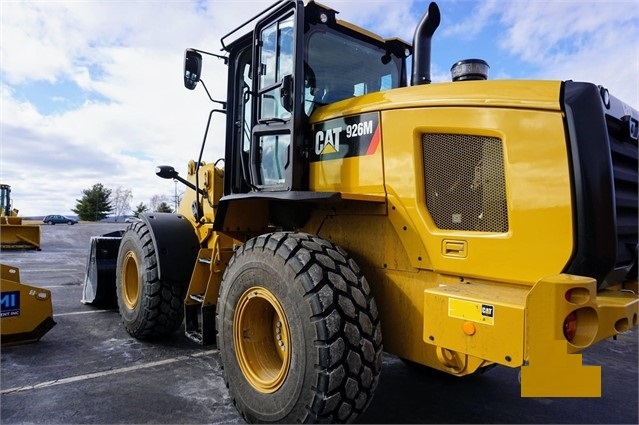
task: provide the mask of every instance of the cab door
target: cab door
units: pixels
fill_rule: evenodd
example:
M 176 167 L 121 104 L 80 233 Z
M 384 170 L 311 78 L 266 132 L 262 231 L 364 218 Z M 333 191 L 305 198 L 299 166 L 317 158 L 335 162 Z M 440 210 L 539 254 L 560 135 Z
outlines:
M 304 143 L 303 74 L 303 53 L 304 7 L 302 2 L 289 2 L 257 23 L 254 33 L 253 50 L 253 82 L 252 98 L 253 108 L 253 124 L 251 132 L 250 162 L 251 168 L 250 178 L 252 188 L 261 191 L 275 191 L 304 190 L 307 186 L 305 179 Z

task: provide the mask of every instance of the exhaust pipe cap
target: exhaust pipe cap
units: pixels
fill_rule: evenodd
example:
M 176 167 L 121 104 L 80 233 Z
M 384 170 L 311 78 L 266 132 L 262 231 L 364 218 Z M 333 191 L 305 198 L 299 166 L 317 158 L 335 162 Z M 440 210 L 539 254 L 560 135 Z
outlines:
M 487 62 L 481 59 L 466 59 L 464 60 L 460 60 L 451 67 L 451 71 L 452 81 L 487 80 L 489 66 Z

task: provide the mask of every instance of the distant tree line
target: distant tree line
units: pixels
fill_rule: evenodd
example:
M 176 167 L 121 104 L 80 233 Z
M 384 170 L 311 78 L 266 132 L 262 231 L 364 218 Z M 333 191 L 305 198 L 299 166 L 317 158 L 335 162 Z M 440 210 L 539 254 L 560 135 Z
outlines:
M 119 187 L 114 190 L 107 188 L 101 183 L 96 183 L 91 188 L 82 190 L 82 197 L 76 200 L 76 206 L 71 210 L 78 215 L 79 220 L 86 221 L 100 221 L 106 218 L 110 215 L 114 215 L 116 218 L 126 216 L 131 210 L 135 218 L 147 211 L 172 213 L 174 210 L 169 204 L 166 196 L 162 195 L 155 195 L 150 199 L 150 207 L 142 202 L 132 210 L 130 203 L 133 197 L 131 189 Z

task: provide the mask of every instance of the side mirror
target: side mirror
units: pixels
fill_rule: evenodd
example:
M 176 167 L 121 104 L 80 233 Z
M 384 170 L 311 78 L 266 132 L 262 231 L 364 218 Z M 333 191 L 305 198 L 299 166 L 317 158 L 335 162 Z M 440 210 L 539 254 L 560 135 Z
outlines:
M 202 63 L 202 55 L 193 49 L 185 49 L 184 70 L 184 84 L 187 89 L 191 90 L 195 89 L 197 84 L 200 79 L 200 75 Z
M 166 165 L 161 165 L 163 166 L 157 166 L 156 169 L 156 175 L 164 179 L 173 179 L 177 178 L 178 174 L 175 170 L 174 167 Z
M 171 166 L 166 165 L 156 166 L 156 175 L 164 179 L 173 179 L 178 181 L 202 195 L 205 196 L 207 195 L 205 189 L 199 189 L 194 185 L 190 182 L 181 177 L 175 169 Z
M 294 98 L 293 94 L 294 90 L 294 83 L 293 76 L 289 74 L 284 76 L 281 83 L 280 96 L 280 100 L 283 107 L 289 112 L 293 111 L 294 102 Z

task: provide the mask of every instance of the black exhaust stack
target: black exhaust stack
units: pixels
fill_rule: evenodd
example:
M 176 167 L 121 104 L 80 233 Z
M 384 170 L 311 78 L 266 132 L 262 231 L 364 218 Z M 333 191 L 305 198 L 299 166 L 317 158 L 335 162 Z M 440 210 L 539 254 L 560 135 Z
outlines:
M 431 40 L 434 33 L 440 23 L 441 18 L 439 8 L 435 2 L 431 2 L 426 13 L 424 14 L 415 31 L 413 42 L 414 55 L 412 65 L 412 70 L 411 85 L 431 84 L 430 76 L 431 54 Z

